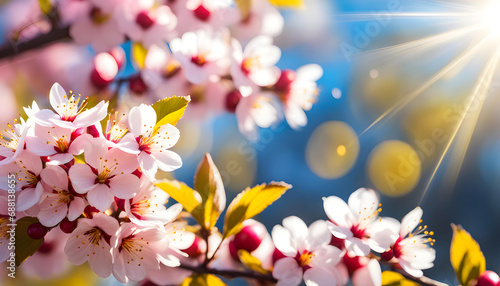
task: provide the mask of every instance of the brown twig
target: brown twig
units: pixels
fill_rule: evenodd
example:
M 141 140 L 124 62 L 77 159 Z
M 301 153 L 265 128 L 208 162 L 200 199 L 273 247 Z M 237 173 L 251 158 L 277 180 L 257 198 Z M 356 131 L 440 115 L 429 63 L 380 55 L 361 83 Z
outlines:
M 65 27 L 56 27 L 52 29 L 49 33 L 43 34 L 26 41 L 19 43 L 13 41 L 11 42 L 7 42 L 0 46 L 0 59 L 4 59 L 12 57 L 18 55 L 27 51 L 38 49 L 54 43 L 71 39 L 69 32 L 69 27 L 67 26 Z

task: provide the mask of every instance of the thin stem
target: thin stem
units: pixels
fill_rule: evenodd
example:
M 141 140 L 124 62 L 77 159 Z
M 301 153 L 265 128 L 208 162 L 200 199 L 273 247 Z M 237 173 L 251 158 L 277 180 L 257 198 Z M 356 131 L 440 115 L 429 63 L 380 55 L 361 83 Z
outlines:
M 19 43 L 12 41 L 13 42 L 8 42 L 0 46 L 0 59 L 9 58 L 18 55 L 27 51 L 38 49 L 54 43 L 66 40 L 70 40 L 71 38 L 69 34 L 69 27 L 68 26 L 64 27 L 56 27 L 52 29 L 49 33 L 42 34 L 30 40 Z
M 223 276 L 229 278 L 239 278 L 237 277 L 250 278 L 255 279 L 261 281 L 266 281 L 274 283 L 278 283 L 276 279 L 270 275 L 267 275 L 256 272 L 245 271 L 229 270 L 220 270 L 209 268 L 203 265 L 199 266 L 195 266 L 183 265 L 182 264 L 178 267 L 198 273 L 203 274 L 211 274 Z

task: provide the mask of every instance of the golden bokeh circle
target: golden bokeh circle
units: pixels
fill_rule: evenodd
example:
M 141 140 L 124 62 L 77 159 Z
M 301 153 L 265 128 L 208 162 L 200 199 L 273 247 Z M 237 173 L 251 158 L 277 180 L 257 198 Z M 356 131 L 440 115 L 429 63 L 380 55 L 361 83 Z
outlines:
M 370 154 L 368 161 L 368 175 L 375 188 L 382 193 L 388 196 L 396 197 L 406 195 L 414 189 L 418 183 L 421 173 L 421 161 L 416 151 L 408 144 L 402 141 L 394 140 L 390 140 L 381 143 L 374 148 Z
M 358 137 L 355 131 L 346 123 L 338 121 L 328 121 L 317 127 L 311 136 L 307 145 L 306 152 L 306 160 L 309 167 L 317 176 L 326 179 L 336 179 L 343 176 L 352 169 L 358 157 L 360 146 Z

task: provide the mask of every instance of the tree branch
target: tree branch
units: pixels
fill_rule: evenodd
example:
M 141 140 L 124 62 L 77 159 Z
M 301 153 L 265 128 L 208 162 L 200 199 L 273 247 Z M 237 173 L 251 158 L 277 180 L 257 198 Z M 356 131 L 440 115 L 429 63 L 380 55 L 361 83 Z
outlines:
M 402 275 L 407 279 L 418 283 L 421 285 L 428 286 L 447 286 L 449 285 L 438 281 L 437 281 L 425 276 L 423 276 L 419 278 L 414 277 L 410 275 L 403 270 L 401 269 L 393 268 L 393 271 L 397 272 Z
M 69 28 L 67 25 L 66 27 L 56 28 L 52 29 L 49 33 L 43 34 L 29 40 L 20 43 L 12 42 L 8 42 L 0 46 L 0 59 L 9 58 L 20 54 L 27 51 L 38 49 L 57 42 L 71 39 L 69 32 Z
M 211 274 L 218 275 L 230 278 L 239 278 L 237 277 L 250 278 L 255 279 L 261 281 L 266 281 L 274 283 L 278 283 L 276 279 L 270 275 L 266 275 L 256 272 L 245 271 L 229 270 L 220 270 L 209 268 L 203 265 L 199 266 L 195 266 L 183 265 L 182 264 L 178 267 L 198 273 L 203 274 Z

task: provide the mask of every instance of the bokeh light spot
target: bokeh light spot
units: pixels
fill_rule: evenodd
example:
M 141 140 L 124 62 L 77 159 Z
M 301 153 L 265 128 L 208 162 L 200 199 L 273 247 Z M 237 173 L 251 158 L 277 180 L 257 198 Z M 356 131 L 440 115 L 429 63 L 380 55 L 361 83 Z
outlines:
M 359 154 L 359 140 L 357 135 L 353 129 L 346 123 L 338 121 L 328 121 L 316 128 L 308 142 L 306 152 L 306 160 L 309 167 L 317 176 L 326 179 L 336 179 L 342 177 L 354 166 Z
M 341 90 L 337 88 L 333 88 L 332 91 L 332 96 L 336 99 L 340 99 L 342 95 L 342 94 Z
M 382 142 L 375 147 L 370 154 L 368 161 L 368 175 L 374 186 L 377 190 L 386 195 L 394 197 L 406 195 L 414 189 L 419 181 L 421 173 L 421 162 L 415 150 L 408 144 L 404 142 L 396 140 Z

